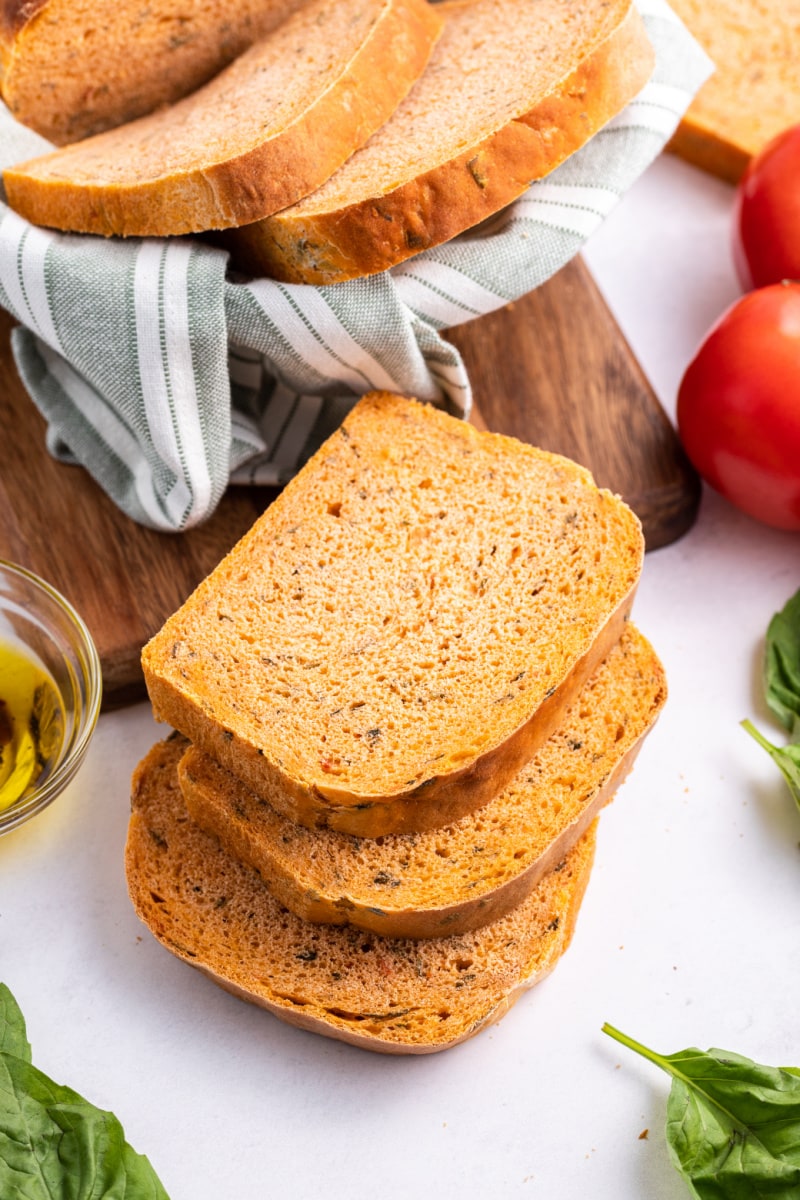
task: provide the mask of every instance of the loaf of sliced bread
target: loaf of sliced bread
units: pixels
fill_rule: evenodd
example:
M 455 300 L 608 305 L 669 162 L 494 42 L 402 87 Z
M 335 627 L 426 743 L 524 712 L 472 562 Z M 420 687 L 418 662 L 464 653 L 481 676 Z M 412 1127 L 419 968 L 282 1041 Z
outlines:
M 256 43 L 204 87 L 168 108 L 5 171 L 4 180 L 9 204 L 30 221 L 64 230 L 123 236 L 160 236 L 223 228 L 258 219 L 296 201 L 321 184 L 388 118 L 424 68 L 442 23 L 434 8 L 423 0 L 311 0 L 264 39 Z
M 672 6 L 709 55 L 717 68 L 692 102 L 668 148 L 699 167 L 734 183 L 740 178 L 751 158 L 779 133 L 800 120 L 800 0 L 787 0 L 779 5 L 770 0 L 671 0 Z
M 567 854 L 627 775 L 667 696 L 663 669 L 650 645 L 630 624 L 622 638 L 565 714 L 564 722 L 501 795 L 449 827 L 426 833 L 410 833 L 373 840 L 356 838 L 330 830 L 311 831 L 281 816 L 203 753 L 190 746 L 179 765 L 179 780 L 188 812 L 197 825 L 216 837 L 231 855 L 256 869 L 275 898 L 298 916 L 314 922 L 351 925 L 391 937 L 425 938 L 466 932 L 496 920 L 518 905 Z
M 126 849 L 126 869 L 130 896 L 140 918 L 165 947 L 236 995 L 261 1006 L 288 1023 L 371 1050 L 395 1054 L 431 1053 L 457 1044 L 505 1014 L 522 991 L 547 976 L 569 944 L 595 851 L 593 827 L 555 870 L 512 913 L 474 933 L 421 941 L 387 938 L 349 928 L 314 925 L 291 914 L 274 899 L 256 873 L 227 854 L 215 839 L 201 832 L 188 817 L 177 780 L 177 764 L 186 744 L 175 737 L 154 747 L 134 776 L 131 820 Z
M 655 62 L 641 19 L 630 0 L 537 0 L 460 0 L 439 6 L 446 13 L 445 30 L 422 78 L 390 120 L 327 183 L 305 199 L 266 220 L 223 237 L 239 269 L 253 275 L 265 274 L 287 281 L 327 284 L 384 270 L 471 227 L 510 202 L 580 147 L 645 85 Z
M 366 396 L 224 560 L 145 647 L 141 661 L 155 716 L 176 728 L 290 819 L 370 837 L 443 826 L 478 808 L 503 788 L 560 723 L 564 710 L 622 634 L 642 566 L 643 542 L 639 521 L 621 500 L 596 486 L 588 472 L 570 461 L 500 435 L 483 433 L 433 407 L 384 392 Z
M 5 0 L 0 6 L 0 94 L 17 119 L 58 145 L 73 142 L 127 122 L 178 99 L 201 86 L 260 37 L 264 37 L 307 0 L 238 0 L 234 5 L 221 0 L 149 0 L 145 6 L 136 0 L 118 0 L 101 6 L 81 0 Z

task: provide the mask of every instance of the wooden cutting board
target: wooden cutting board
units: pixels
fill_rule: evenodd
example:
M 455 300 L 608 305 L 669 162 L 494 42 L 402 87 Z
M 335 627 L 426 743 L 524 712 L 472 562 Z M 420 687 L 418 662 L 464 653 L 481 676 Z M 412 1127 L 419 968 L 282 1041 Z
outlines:
M 641 517 L 649 550 L 675 540 L 692 524 L 699 500 L 699 483 L 687 463 L 670 424 L 582 262 L 578 258 L 542 288 L 513 305 L 454 330 L 450 335 L 467 362 L 482 425 L 572 457 L 590 468 L 599 483 L 621 494 Z M 0 309 L 0 445 L 3 449 L 0 471 L 0 556 L 28 567 L 62 591 L 84 617 L 96 641 L 103 668 L 106 708 L 120 705 L 144 695 L 138 657 L 143 644 L 237 540 L 276 494 L 270 489 L 230 488 L 214 516 L 199 528 L 178 535 L 160 534 L 138 526 L 120 513 L 83 469 L 56 463 L 45 451 L 43 422 L 19 380 L 9 349 L 10 318 Z

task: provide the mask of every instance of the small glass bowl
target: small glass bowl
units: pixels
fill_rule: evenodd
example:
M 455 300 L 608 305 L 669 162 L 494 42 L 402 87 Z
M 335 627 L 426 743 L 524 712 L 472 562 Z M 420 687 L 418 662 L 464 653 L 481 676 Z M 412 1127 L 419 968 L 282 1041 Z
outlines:
M 43 666 L 54 681 L 61 702 L 64 729 L 60 748 L 40 775 L 18 799 L 0 811 L 0 835 L 12 830 L 48 806 L 72 779 L 83 761 L 98 718 L 102 694 L 102 677 L 98 654 L 86 625 L 66 599 L 50 585 L 26 569 L 0 559 L 0 643 L 11 643 Z M 0 674 L 0 699 L 4 693 Z

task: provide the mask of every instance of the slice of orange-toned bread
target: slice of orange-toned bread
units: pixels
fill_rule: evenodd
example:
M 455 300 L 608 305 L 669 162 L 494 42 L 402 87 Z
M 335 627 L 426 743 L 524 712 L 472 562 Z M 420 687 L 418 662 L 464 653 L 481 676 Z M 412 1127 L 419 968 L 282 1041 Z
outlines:
M 200 90 L 170 106 L 134 122 L 8 169 L 3 175 L 9 205 L 32 222 L 65 230 L 121 236 L 161 236 L 224 228 L 254 220 L 287 206 L 320 185 L 388 118 L 424 68 L 442 24 L 435 8 L 422 0 L 311 0 L 264 39 L 255 44 Z
M 236 5 L 220 0 L 149 0 L 145 6 L 137 0 L 116 0 L 99 8 L 95 0 L 0 0 L 0 93 L 17 119 L 59 146 L 76 141 L 132 120 L 195 90 L 256 41 L 267 34 L 307 0 L 236 0 Z
M 303 919 L 330 924 L 348 924 L 391 937 L 425 938 L 466 932 L 496 920 L 518 905 L 563 858 L 625 778 L 667 695 L 662 666 L 648 642 L 631 626 L 571 706 L 559 728 L 502 793 L 478 811 L 441 830 L 362 840 L 330 830 L 308 830 L 279 815 L 207 756 L 190 746 L 179 765 L 180 784 L 190 816 L 234 857 L 255 868 L 277 900 Z
M 671 0 L 674 9 L 710 56 L 716 69 L 693 100 L 668 148 L 697 166 L 733 183 L 739 180 L 749 162 L 773 137 L 800 120 L 800 0 L 785 0 L 779 5 L 770 0 Z
M 230 992 L 263 1007 L 290 1024 L 375 1051 L 394 1054 L 427 1054 L 455 1045 L 504 1015 L 522 992 L 548 974 L 569 945 L 595 851 L 593 826 L 555 872 L 546 877 L 519 907 L 492 925 L 468 934 L 421 941 L 386 938 L 354 929 L 310 924 L 287 911 L 274 899 L 256 873 L 233 858 L 188 818 L 175 770 L 186 743 L 177 737 L 155 746 L 134 775 L 131 817 L 126 850 L 128 888 L 136 912 L 160 942 L 181 959 L 202 971 Z
M 588 471 L 572 462 L 501 435 L 484 433 L 430 406 L 387 393 L 372 393 L 363 399 L 232 551 L 145 647 L 141 661 L 154 712 L 292 819 L 368 837 L 450 824 L 495 796 L 557 727 L 567 706 L 622 634 L 640 575 L 644 546 L 639 520 L 620 499 L 597 487 Z
M 630 0 L 475 0 L 442 5 L 446 28 L 422 78 L 393 116 L 328 182 L 307 198 L 264 221 L 223 238 L 242 272 L 270 275 L 286 281 L 326 284 L 381 271 L 474 225 L 518 197 L 534 181 L 550 172 L 583 144 L 641 90 L 653 70 L 654 58 L 641 18 Z

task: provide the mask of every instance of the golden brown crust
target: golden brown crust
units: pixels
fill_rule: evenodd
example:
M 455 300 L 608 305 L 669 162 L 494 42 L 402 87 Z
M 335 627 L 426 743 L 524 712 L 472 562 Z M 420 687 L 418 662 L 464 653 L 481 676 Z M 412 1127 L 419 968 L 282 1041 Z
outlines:
M 328 213 L 294 214 L 290 210 L 226 234 L 223 240 L 239 269 L 251 274 L 267 274 L 284 281 L 324 285 L 382 271 L 459 234 L 509 204 L 526 190 L 531 182 L 551 172 L 609 120 L 643 87 L 653 70 L 654 55 L 638 12 L 631 7 L 621 24 L 553 92 L 524 115 L 468 149 L 392 191 Z
M 47 6 L 49 0 L 0 0 L 0 61 L 6 59 L 12 47 L 13 42 L 20 32 L 27 25 Z
M 193 169 L 137 181 L 132 184 L 106 183 L 98 169 L 96 183 L 70 178 L 72 165 L 80 169 L 107 154 L 109 162 L 135 151 L 140 129 L 147 129 L 149 138 L 168 144 L 173 110 L 165 110 L 131 125 L 130 141 L 125 127 L 6 170 L 3 177 L 10 206 L 33 223 L 63 230 L 112 236 L 164 236 L 219 229 L 255 220 L 294 202 L 321 184 L 391 113 L 424 68 L 442 23 L 435 10 L 420 0 L 394 0 L 378 17 L 365 41 L 334 85 L 315 99 L 291 125 L 248 152 L 215 162 L 203 161 L 205 146 L 197 146 L 198 165 Z
M 493 798 L 479 814 L 429 836 L 418 833 L 381 839 L 380 845 L 324 831 L 310 832 L 282 818 L 195 747 L 190 747 L 179 764 L 179 781 L 190 817 L 206 832 L 218 838 L 226 852 L 256 869 L 277 900 L 304 920 L 328 924 L 348 924 L 390 937 L 426 938 L 466 932 L 496 920 L 521 903 L 542 878 L 560 862 L 624 781 L 666 698 L 666 685 L 659 661 L 645 639 L 632 626 L 580 696 L 544 753 L 522 769 L 507 791 Z
M 509 986 L 507 994 L 497 997 L 480 1018 L 454 1036 L 425 1042 L 396 1042 L 375 1032 L 359 1034 L 357 1022 L 362 1019 L 355 1015 L 355 1023 L 348 1025 L 334 1014 L 297 1010 L 266 995 L 250 991 L 169 946 L 174 954 L 200 971 L 224 990 L 242 1000 L 260 1007 L 285 1023 L 304 1031 L 328 1037 L 357 1048 L 390 1056 L 428 1055 L 450 1049 L 467 1041 L 485 1029 L 497 1024 L 508 1014 L 524 993 L 541 983 L 553 972 L 560 958 L 568 949 L 573 938 L 579 912 L 589 882 L 594 855 L 595 831 L 591 828 L 585 836 L 591 839 L 591 847 L 584 850 L 584 860 L 573 868 L 574 873 L 558 918 L 558 940 L 553 942 L 546 960 L 536 963 L 536 969 Z
M 265 884 L 281 904 L 304 920 L 323 925 L 350 925 L 382 936 L 422 940 L 472 932 L 501 918 L 520 905 L 541 880 L 559 865 L 572 847 L 589 828 L 603 807 L 610 802 L 632 768 L 643 738 L 618 763 L 602 787 L 598 789 L 573 822 L 556 837 L 543 855 L 516 876 L 492 892 L 480 894 L 469 901 L 446 903 L 422 910 L 366 907 L 363 901 L 351 900 L 345 879 L 341 880 L 347 903 L 299 889 L 295 881 L 285 873 L 269 877 L 262 871 Z M 257 869 L 248 844 L 237 835 L 236 825 L 229 824 L 225 844 L 228 852 Z M 206 827 L 196 809 L 190 771 L 180 773 L 181 787 L 190 813 L 202 829 Z M 215 830 L 208 828 L 209 835 L 216 836 Z
M 690 163 L 732 184 L 737 184 L 745 171 L 751 156 L 740 146 L 735 145 L 726 137 L 699 121 L 686 116 L 665 149 Z
M 503 1016 L 523 991 L 544 979 L 569 945 L 591 868 L 594 850 L 594 827 L 586 834 L 559 871 L 548 876 L 516 912 L 480 932 L 421 943 L 344 929 L 314 927 L 285 912 L 251 871 L 226 855 L 214 840 L 201 833 L 185 815 L 176 776 L 176 763 L 186 744 L 179 738 L 156 745 L 134 773 L 131 816 L 125 855 L 129 893 L 138 916 L 165 947 L 236 996 L 262 1007 L 289 1024 L 370 1050 L 390 1054 L 430 1054 L 458 1044 Z

